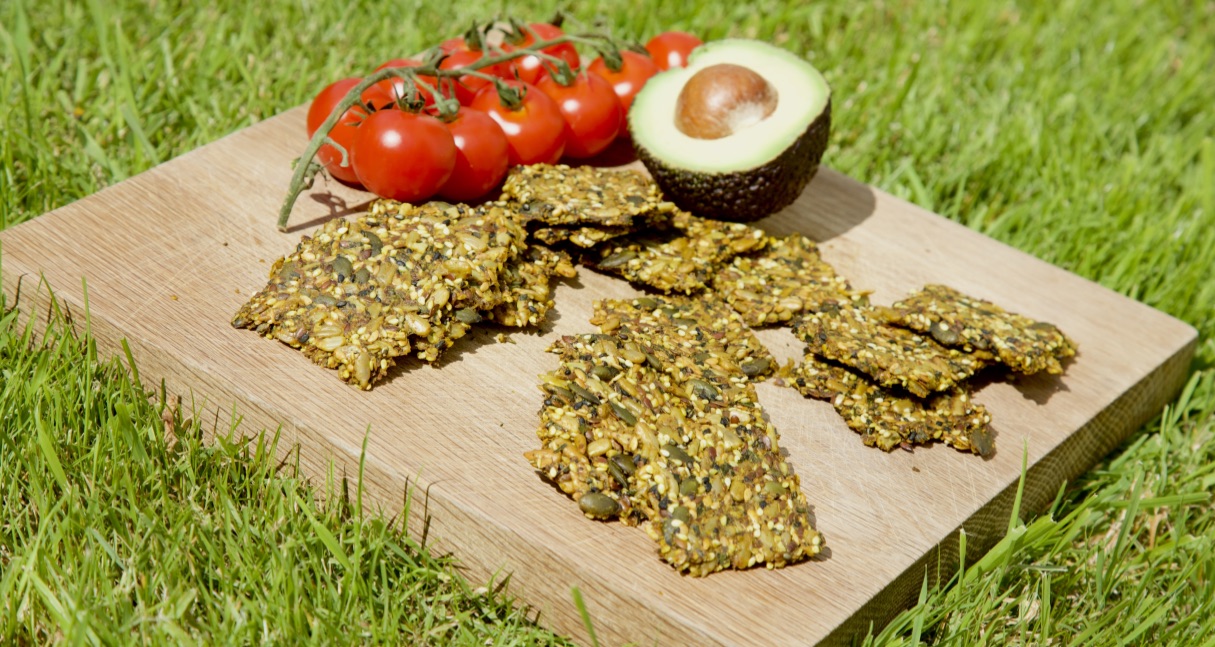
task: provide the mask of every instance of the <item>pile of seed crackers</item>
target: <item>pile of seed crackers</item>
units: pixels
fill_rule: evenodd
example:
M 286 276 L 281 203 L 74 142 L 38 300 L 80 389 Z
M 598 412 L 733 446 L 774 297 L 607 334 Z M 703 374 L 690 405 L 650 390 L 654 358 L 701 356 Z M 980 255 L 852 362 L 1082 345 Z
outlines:
M 552 346 L 560 366 L 541 376 L 540 447 L 525 456 L 535 469 L 574 499 L 587 517 L 640 526 L 658 543 L 660 557 L 692 576 L 762 564 L 774 568 L 811 557 L 823 549 L 798 477 L 780 452 L 779 435 L 759 403 L 754 384 L 770 376 L 810 397 L 829 401 L 865 444 L 887 451 L 938 441 L 985 457 L 994 451 L 989 412 L 972 398 L 970 382 L 976 373 L 996 363 L 1021 374 L 1060 373 L 1076 346 L 1057 329 L 940 285 L 929 285 L 890 306 L 874 305 L 821 257 L 815 243 L 803 235 L 772 236 L 753 226 L 699 218 L 665 201 L 653 181 L 638 171 L 536 165 L 512 169 L 497 200 L 476 206 L 433 203 L 417 206 L 380 200 L 361 218 L 331 220 L 272 266 L 269 283 L 238 311 L 232 323 L 283 342 L 363 390 L 384 378 L 397 359 L 411 353 L 430 363 L 481 321 L 518 328 L 539 326 L 552 306 L 552 280 L 575 275 L 575 262 L 628 280 L 653 294 L 627 301 L 599 300 L 591 320 L 599 331 L 559 338 Z M 752 331 L 765 326 L 788 326 L 806 345 L 803 361 L 779 367 Z

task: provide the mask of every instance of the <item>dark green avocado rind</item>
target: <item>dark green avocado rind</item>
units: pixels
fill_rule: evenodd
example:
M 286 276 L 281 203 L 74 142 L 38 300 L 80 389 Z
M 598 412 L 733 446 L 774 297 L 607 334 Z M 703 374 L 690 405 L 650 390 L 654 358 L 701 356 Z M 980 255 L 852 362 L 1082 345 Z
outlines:
M 815 174 L 827 145 L 831 118 L 831 103 L 829 98 L 823 111 L 790 146 L 769 162 L 754 168 L 722 173 L 697 172 L 670 166 L 651 153 L 635 137 L 634 145 L 639 158 L 654 178 L 666 198 L 682 209 L 699 216 L 734 222 L 752 222 L 763 218 L 791 204 L 799 197 Z M 726 149 L 721 154 L 730 154 Z

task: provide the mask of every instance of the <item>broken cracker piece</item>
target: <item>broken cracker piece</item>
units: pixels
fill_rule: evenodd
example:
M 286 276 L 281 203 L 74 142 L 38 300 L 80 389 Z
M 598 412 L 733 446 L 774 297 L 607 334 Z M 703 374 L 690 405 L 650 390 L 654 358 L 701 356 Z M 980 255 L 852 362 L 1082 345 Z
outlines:
M 515 259 L 505 267 L 502 279 L 503 301 L 493 308 L 487 317 L 496 323 L 514 327 L 534 326 L 545 320 L 548 312 L 553 307 L 551 280 L 553 275 L 569 278 L 575 276 L 576 271 L 567 253 L 531 244 L 522 256 Z
M 899 386 L 922 398 L 934 392 L 950 389 L 987 365 L 990 355 L 981 352 L 971 353 L 942 346 L 931 339 L 909 330 L 887 324 L 876 308 L 863 305 L 834 305 L 817 312 L 806 313 L 794 326 L 794 333 L 804 341 L 811 352 L 854 368 L 870 376 L 883 386 Z
M 1075 344 L 1054 325 L 1009 312 L 988 301 L 971 297 L 945 285 L 933 284 L 892 305 L 886 312 L 890 322 L 927 334 L 943 345 L 952 347 L 961 346 L 992 352 L 1000 362 L 1023 374 L 1031 374 L 1043 371 L 1052 374 L 1061 374 L 1063 370 L 1060 360 L 1075 356 Z
M 968 387 L 963 385 L 932 395 L 925 400 L 874 384 L 860 374 L 843 366 L 831 363 L 808 353 L 803 362 L 782 371 L 783 380 L 806 396 L 830 401 L 849 427 L 860 434 L 864 444 L 889 451 L 897 447 L 940 441 L 961 450 L 985 456 L 993 454 L 995 450 L 990 425 L 991 417 L 984 406 L 973 401 Z

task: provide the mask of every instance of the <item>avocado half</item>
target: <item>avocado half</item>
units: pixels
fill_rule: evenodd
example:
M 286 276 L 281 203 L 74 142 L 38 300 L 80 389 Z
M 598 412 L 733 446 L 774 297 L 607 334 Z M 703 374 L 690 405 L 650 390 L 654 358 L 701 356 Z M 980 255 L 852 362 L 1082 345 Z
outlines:
M 816 173 L 825 149 L 830 128 L 830 89 L 821 73 L 802 58 L 773 45 L 756 40 L 728 39 L 708 43 L 693 51 L 687 68 L 675 68 L 652 77 L 638 94 L 629 113 L 629 125 L 637 154 L 667 197 L 681 208 L 707 218 L 740 222 L 756 221 L 793 203 Z M 724 62 L 748 68 L 763 77 L 779 95 L 775 110 L 763 120 L 718 139 L 699 139 L 685 134 L 676 127 L 676 107 L 681 91 L 696 72 Z

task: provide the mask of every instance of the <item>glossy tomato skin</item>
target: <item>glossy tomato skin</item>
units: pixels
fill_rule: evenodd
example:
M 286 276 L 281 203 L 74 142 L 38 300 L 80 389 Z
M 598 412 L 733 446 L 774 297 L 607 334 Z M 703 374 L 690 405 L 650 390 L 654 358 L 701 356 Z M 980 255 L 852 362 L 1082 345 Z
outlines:
M 600 75 L 612 85 L 626 113 L 631 106 L 634 98 L 648 80 L 660 71 L 652 59 L 647 55 L 627 50 L 620 50 L 623 65 L 619 71 L 614 72 L 609 69 L 602 57 L 596 58 L 588 67 L 588 71 Z
M 540 82 L 541 77 L 546 75 L 546 70 L 544 62 L 539 56 L 529 55 L 513 60 L 514 72 L 519 80 L 534 85 Z M 551 24 L 545 23 L 532 23 L 527 26 L 533 33 L 527 34 L 520 43 L 515 44 L 516 49 L 527 47 L 538 41 L 546 41 L 555 39 L 564 35 L 563 30 Z M 572 43 L 563 43 L 544 48 L 540 52 L 559 58 L 567 63 L 572 70 L 578 70 L 580 63 L 580 56 Z
M 403 78 L 398 77 L 383 80 L 370 87 L 362 93 L 361 100 L 366 104 L 377 110 L 393 106 L 398 100 L 406 95 L 407 81 Z M 424 87 L 420 81 L 435 87 L 436 78 L 428 76 L 417 76 L 414 84 L 420 98 L 425 106 L 434 105 L 434 99 L 432 93 Z M 390 59 L 376 68 L 377 72 L 389 67 L 421 67 L 423 63 L 415 59 Z
M 400 110 L 384 110 L 371 114 L 360 126 L 353 146 L 352 163 L 359 180 L 366 189 L 382 197 L 405 202 L 419 202 L 432 197 L 451 175 L 456 164 L 456 148 L 449 130 L 434 117 Z
M 703 41 L 694 35 L 685 32 L 675 31 L 667 31 L 659 34 L 650 39 L 645 47 L 658 67 L 662 72 L 672 68 L 687 67 L 690 52 L 704 43 Z
M 451 176 L 438 190 L 438 196 L 449 202 L 472 202 L 484 197 L 501 183 L 509 167 L 509 149 L 506 137 L 498 123 L 485 112 L 462 106 L 453 120 L 444 123 L 451 134 L 457 151 L 455 166 Z
M 468 48 L 464 38 L 462 37 L 456 37 L 445 40 L 438 46 L 440 50 L 451 53 L 462 50 L 467 50 Z
M 556 102 L 566 123 L 566 136 L 565 157 L 578 159 L 591 157 L 603 151 L 617 137 L 624 122 L 624 110 L 611 84 L 596 73 L 584 72 L 576 75 L 570 86 L 563 86 L 552 77 L 546 75 L 536 87 Z
M 357 77 L 338 80 L 321 90 L 310 104 L 306 120 L 307 137 L 312 137 L 342 99 L 351 90 L 363 80 Z M 366 111 L 356 104 L 345 111 L 329 134 L 330 138 L 346 149 L 348 156 L 352 149 L 358 125 L 366 115 Z M 330 144 L 325 144 L 318 151 L 316 159 L 333 177 L 341 181 L 354 184 L 359 182 L 352 165 L 341 167 L 342 153 Z
M 518 164 L 556 163 L 564 152 L 566 123 L 556 103 L 534 86 L 517 81 L 510 81 L 506 84 L 517 89 L 522 95 L 522 103 L 516 110 L 502 105 L 497 89 L 493 86 L 484 87 L 473 100 L 470 107 L 485 112 L 497 122 L 506 136 L 509 148 L 509 162 L 511 166 Z
M 469 105 L 478 92 L 483 88 L 492 85 L 490 81 L 472 76 L 466 75 L 458 78 L 454 84 L 455 97 L 460 104 L 465 106 Z M 484 56 L 484 52 L 464 49 L 453 52 L 440 63 L 440 69 L 449 70 L 474 64 Z M 510 62 L 504 62 L 480 69 L 479 72 L 505 79 L 512 78 Z

